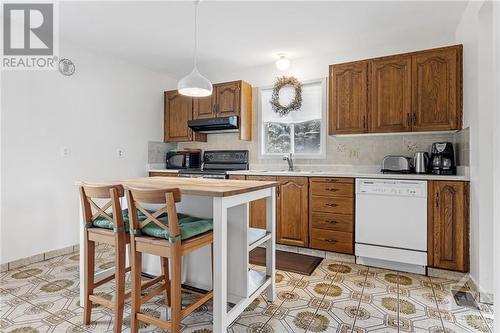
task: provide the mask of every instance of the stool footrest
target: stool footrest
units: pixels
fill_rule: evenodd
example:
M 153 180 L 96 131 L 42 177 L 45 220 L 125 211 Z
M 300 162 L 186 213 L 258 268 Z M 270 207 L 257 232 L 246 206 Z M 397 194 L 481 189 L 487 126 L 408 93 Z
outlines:
M 139 312 L 136 316 L 138 320 L 164 329 L 165 330 L 170 331 L 171 329 L 171 322 L 164 321 L 158 318 L 152 317 L 145 314 Z
M 141 297 L 140 302 L 142 304 L 146 303 L 155 296 L 165 291 L 167 287 L 167 285 L 166 283 L 162 283 L 161 285 L 151 291 L 146 295 L 143 297 Z
M 97 303 L 110 309 L 114 310 L 115 308 L 115 304 L 113 301 L 105 299 L 101 297 L 94 295 L 89 295 L 89 300 L 92 302 Z
M 208 301 L 213 298 L 213 291 L 209 291 L 209 292 L 186 307 L 186 308 L 181 310 L 181 318 L 183 319 L 197 309 L 202 305 Z

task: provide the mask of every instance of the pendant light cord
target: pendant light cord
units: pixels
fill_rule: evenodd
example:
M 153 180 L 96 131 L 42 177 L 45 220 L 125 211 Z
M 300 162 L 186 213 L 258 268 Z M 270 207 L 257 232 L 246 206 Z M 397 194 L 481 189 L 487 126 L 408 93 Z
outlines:
M 197 68 L 197 58 L 198 40 L 197 36 L 198 32 L 198 22 L 197 24 L 198 16 L 198 6 L 200 1 L 199 0 L 195 0 L 197 1 L 194 1 L 194 45 L 194 67 Z

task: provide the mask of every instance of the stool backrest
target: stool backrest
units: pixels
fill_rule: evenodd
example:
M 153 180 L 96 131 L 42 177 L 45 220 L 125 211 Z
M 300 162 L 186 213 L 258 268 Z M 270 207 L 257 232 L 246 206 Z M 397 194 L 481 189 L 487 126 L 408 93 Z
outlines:
M 181 201 L 181 194 L 178 188 L 155 189 L 141 188 L 134 188 L 128 187 L 126 191 L 129 213 L 131 224 L 131 233 L 135 235 L 137 230 L 138 231 L 151 222 L 153 222 L 161 228 L 169 233 L 171 239 L 177 239 L 180 235 L 180 231 L 177 218 L 176 203 Z M 143 204 L 165 204 L 157 210 L 153 212 L 144 208 Z M 168 213 L 168 226 L 165 225 L 157 218 L 164 213 Z M 138 211 L 142 212 L 147 218 L 139 222 L 138 215 Z
M 97 218 L 102 217 L 106 219 L 112 223 L 115 231 L 124 230 L 124 225 L 120 202 L 119 198 L 124 197 L 124 189 L 122 185 L 108 185 L 86 184 L 80 185 L 80 195 L 83 212 L 83 216 L 86 226 L 90 226 Z M 94 200 L 96 199 L 109 199 L 105 204 L 101 205 L 97 204 Z M 112 217 L 107 211 L 111 209 Z

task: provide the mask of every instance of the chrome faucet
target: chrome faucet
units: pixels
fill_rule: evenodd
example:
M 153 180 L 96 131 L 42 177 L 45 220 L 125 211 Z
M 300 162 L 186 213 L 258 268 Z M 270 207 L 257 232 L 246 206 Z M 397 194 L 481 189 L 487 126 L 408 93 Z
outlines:
M 287 155 L 283 156 L 283 160 L 287 161 L 288 165 L 288 171 L 294 171 L 293 158 L 293 153 L 289 153 L 289 155 Z

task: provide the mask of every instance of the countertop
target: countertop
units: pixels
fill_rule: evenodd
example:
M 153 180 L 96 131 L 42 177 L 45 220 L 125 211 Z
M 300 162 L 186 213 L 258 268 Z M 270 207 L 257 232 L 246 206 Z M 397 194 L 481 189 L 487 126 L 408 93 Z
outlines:
M 361 178 L 392 179 L 424 180 L 437 180 L 460 181 L 469 181 L 470 177 L 465 174 L 451 175 L 416 174 L 384 174 L 380 172 L 373 171 L 351 170 L 326 170 L 322 171 L 318 170 L 302 170 L 290 172 L 285 170 L 272 170 L 252 169 L 254 170 L 231 171 L 227 174 L 234 175 L 248 175 L 271 176 L 292 176 L 315 177 L 338 177 Z M 178 170 L 154 168 L 148 170 L 149 172 L 178 173 Z
M 196 195 L 214 197 L 224 197 L 256 191 L 277 186 L 278 182 L 268 181 L 248 181 L 221 179 L 182 178 L 178 177 L 145 177 L 132 179 L 118 180 L 106 182 L 101 182 L 98 184 L 121 184 L 125 187 L 150 188 L 165 188 L 172 187 L 179 188 L 182 194 Z M 84 182 L 77 182 L 78 186 Z
M 384 174 L 380 172 L 343 171 L 316 171 L 312 170 L 296 171 L 288 172 L 290 171 L 252 170 L 246 170 L 242 171 L 234 171 L 228 172 L 228 174 L 239 175 L 281 176 L 293 176 L 316 177 L 338 177 L 361 178 L 392 179 L 424 180 L 441 180 L 464 181 L 469 181 L 469 177 L 462 175 L 444 175 L 422 174 Z

